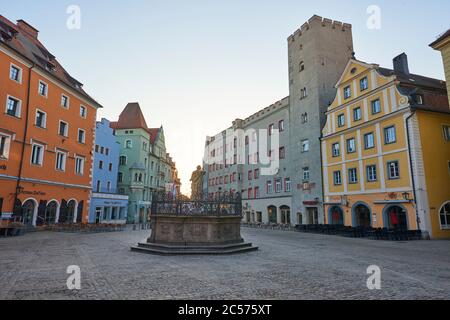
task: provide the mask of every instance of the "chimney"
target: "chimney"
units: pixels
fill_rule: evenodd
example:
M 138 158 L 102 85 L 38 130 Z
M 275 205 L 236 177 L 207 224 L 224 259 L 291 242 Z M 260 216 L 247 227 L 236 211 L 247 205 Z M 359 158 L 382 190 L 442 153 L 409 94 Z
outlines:
M 409 75 L 409 70 L 407 54 L 403 53 L 393 59 L 393 63 L 394 71 L 406 74 L 407 75 Z
M 18 20 L 17 23 L 17 27 L 18 27 L 20 31 L 22 31 L 31 37 L 37 40 L 39 31 L 25 21 L 23 20 Z

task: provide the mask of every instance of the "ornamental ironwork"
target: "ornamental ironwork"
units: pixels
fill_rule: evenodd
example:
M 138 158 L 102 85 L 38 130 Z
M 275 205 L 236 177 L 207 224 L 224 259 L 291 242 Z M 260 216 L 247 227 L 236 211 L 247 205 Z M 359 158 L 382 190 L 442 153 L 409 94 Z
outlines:
M 151 210 L 153 214 L 182 215 L 180 216 L 195 216 L 199 215 L 208 216 L 242 216 L 242 199 L 240 193 L 223 193 L 213 196 L 207 195 L 203 195 L 194 200 L 187 200 L 186 198 L 174 197 L 170 194 L 164 193 L 158 193 L 153 195 Z

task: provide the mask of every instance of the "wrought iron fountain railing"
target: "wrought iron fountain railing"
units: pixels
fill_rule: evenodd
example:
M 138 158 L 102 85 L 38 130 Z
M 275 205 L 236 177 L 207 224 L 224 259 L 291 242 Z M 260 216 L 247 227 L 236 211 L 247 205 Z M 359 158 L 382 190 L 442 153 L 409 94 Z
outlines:
M 193 200 L 189 200 L 179 197 L 174 197 L 170 194 L 163 193 L 158 193 L 153 196 L 152 203 L 152 214 L 161 214 L 187 216 L 195 216 L 199 215 L 208 216 L 242 216 L 242 199 L 240 193 L 223 193 L 217 196 L 201 196 Z

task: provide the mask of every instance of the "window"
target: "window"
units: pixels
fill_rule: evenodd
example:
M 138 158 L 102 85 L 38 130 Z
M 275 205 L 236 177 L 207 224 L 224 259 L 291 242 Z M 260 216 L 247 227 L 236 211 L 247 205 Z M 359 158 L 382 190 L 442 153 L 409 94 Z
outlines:
M 306 124 L 308 121 L 308 115 L 309 114 L 305 113 L 301 115 L 301 122 L 302 124 Z
M 259 169 L 255 169 L 254 172 L 254 179 L 259 179 L 260 175 L 260 170 Z
M 113 164 L 111 163 L 109 163 L 109 168 L 108 169 L 111 173 L 113 166 Z
M 248 145 L 249 143 L 249 136 L 245 136 L 245 145 Z
M 299 65 L 299 72 L 302 72 L 305 68 L 304 63 L 302 60 Z
M 400 178 L 399 171 L 399 162 L 397 161 L 391 161 L 387 163 L 388 177 L 391 180 L 399 179 Z
M 368 182 L 372 182 L 377 181 L 377 172 L 376 165 L 370 165 L 366 167 L 367 180 Z
M 254 197 L 255 199 L 260 197 L 259 187 L 255 187 L 254 190 Z
M 307 97 L 307 90 L 308 89 L 305 88 L 301 89 L 300 94 L 300 99 L 303 99 Z
M 357 170 L 356 168 L 352 168 L 348 170 L 349 183 L 352 184 L 356 184 L 358 181 L 357 174 Z
M 247 198 L 250 199 L 251 199 L 253 195 L 253 189 L 251 188 L 248 189 Z
M 99 169 L 103 169 L 103 161 L 99 161 Z
M 284 130 L 284 120 L 280 120 L 278 126 L 280 132 L 283 132 Z
M 274 124 L 270 124 L 269 127 L 268 131 L 269 129 L 269 135 L 272 135 L 274 130 Z
M 440 217 L 441 230 L 442 229 L 450 229 L 450 202 L 448 202 L 442 207 L 439 213 Z
M 82 157 L 76 156 L 75 163 L 75 173 L 79 175 L 83 175 L 84 173 L 84 167 L 85 159 Z
M 105 148 L 105 155 L 108 156 L 109 154 L 109 148 Z
M 337 118 L 338 122 L 338 127 L 343 127 L 345 124 L 345 116 L 344 114 L 340 114 L 340 116 L 339 114 Z
M 104 147 L 101 147 L 100 149 L 100 153 L 103 154 L 104 154 Z
M 56 170 L 63 171 L 65 171 L 66 164 L 67 154 L 64 152 L 57 151 L 56 156 Z
M 381 106 L 380 99 L 377 99 L 371 102 L 372 111 L 372 114 L 377 114 L 381 112 Z
M 99 147 L 100 149 L 99 145 L 95 145 L 95 152 L 98 153 L 99 153 Z
M 10 96 L 8 96 L 7 100 L 6 113 L 11 116 L 13 116 L 19 118 L 21 114 L 21 101 Z
M 86 118 L 87 114 L 87 111 L 86 107 L 82 106 L 80 106 L 80 117 L 85 118 Z
M 414 101 L 417 105 L 423 105 L 424 103 L 423 95 L 419 94 L 414 94 L 412 97 Z
M 273 186 L 272 181 L 267 181 L 266 187 L 267 191 L 267 194 L 272 194 L 273 192 Z
M 42 166 L 43 162 L 44 150 L 44 146 L 42 145 L 37 144 L 33 144 L 32 147 L 31 162 L 33 165 L 37 165 Z
M 146 151 L 147 151 L 147 146 L 149 145 L 145 142 L 143 142 L 143 150 Z
M 99 179 L 96 183 L 96 191 L 99 192 L 100 192 L 101 188 L 101 182 Z
M 68 109 L 70 104 L 69 99 L 69 97 L 63 94 L 62 93 L 61 100 L 61 106 L 67 109 Z
M 281 178 L 277 178 L 275 182 L 275 191 L 276 193 L 280 193 L 282 190 L 282 180 Z
M 253 176 L 253 171 L 251 170 L 249 171 L 248 172 L 248 180 L 252 180 Z
M 42 111 L 38 110 L 36 110 L 36 114 L 35 125 L 40 128 L 46 128 L 46 113 Z
M 285 192 L 291 192 L 291 180 L 290 178 L 286 178 L 285 181 Z
M 59 125 L 59 132 L 58 130 L 59 135 L 66 137 L 68 137 L 68 124 L 65 122 L 60 120 Z
M 344 99 L 349 99 L 351 96 L 351 88 L 352 87 L 348 86 L 344 88 Z
M 279 159 L 285 159 L 285 147 L 280 147 L 279 150 Z
M 111 190 L 111 183 L 109 180 L 107 183 L 107 191 L 110 192 Z
M 384 134 L 385 144 L 391 144 L 396 142 L 396 131 L 394 126 L 392 126 L 384 129 Z
M 302 143 L 302 152 L 308 152 L 310 148 L 309 140 L 303 140 Z
M 303 182 L 308 182 L 310 179 L 310 172 L 309 167 L 305 167 L 301 170 L 303 170 Z
M 367 133 L 369 134 L 365 134 L 364 137 L 365 149 L 370 149 L 375 147 L 374 138 L 374 134 L 372 133 Z
M 121 183 L 123 182 L 123 174 L 124 173 L 120 172 L 118 174 L 118 182 Z
M 365 77 L 361 79 L 360 82 L 360 90 L 363 91 L 367 90 L 368 88 L 368 79 L 369 78 Z
M 353 109 L 353 117 L 354 121 L 358 121 L 362 119 L 362 118 L 361 108 L 360 107 L 356 107 L 358 108 Z
M 1 134 L 0 135 L 0 159 L 8 159 L 11 138 L 12 137 Z
M 78 141 L 79 143 L 83 143 L 84 145 L 85 141 L 85 131 L 81 129 L 78 129 Z
M 334 143 L 332 146 L 332 156 L 334 157 L 338 157 L 340 154 L 340 147 L 339 143 Z
M 352 153 L 356 152 L 356 145 L 355 138 L 351 138 L 347 140 L 347 153 Z
M 21 83 L 22 79 L 22 69 L 14 65 L 11 65 L 10 70 L 10 79 L 17 82 Z
M 42 81 L 39 81 L 38 90 L 39 95 L 44 96 L 42 97 L 47 97 L 48 92 L 48 88 L 46 83 Z
M 445 141 L 449 142 L 450 140 L 450 126 L 448 125 L 443 125 L 443 132 Z
M 342 183 L 341 171 L 336 171 L 333 173 L 334 185 L 341 185 Z
M 127 149 L 131 149 L 132 147 L 132 141 L 130 140 L 126 140 L 125 143 L 125 148 Z
M 125 156 L 120 156 L 119 161 L 119 165 L 124 166 L 127 164 L 127 157 Z M 153 171 L 153 168 L 152 169 Z

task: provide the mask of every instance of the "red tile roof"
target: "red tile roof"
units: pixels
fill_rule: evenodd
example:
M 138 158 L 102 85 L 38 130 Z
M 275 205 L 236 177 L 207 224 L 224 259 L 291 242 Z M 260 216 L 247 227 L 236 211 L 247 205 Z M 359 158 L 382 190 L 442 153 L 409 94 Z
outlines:
M 132 103 L 128 103 L 127 105 L 120 115 L 118 122 L 111 122 L 110 126 L 114 129 L 143 129 L 150 133 L 150 130 L 147 125 L 144 116 L 138 102 L 134 102 Z
M 161 128 L 151 128 L 150 130 L 149 128 L 150 137 L 150 141 L 152 145 L 154 144 L 158 136 L 160 129 Z
M 84 97 L 96 107 L 103 107 L 82 89 L 83 84 L 78 81 L 69 74 L 59 63 L 56 59 L 44 46 L 37 38 L 38 31 L 23 20 L 19 20 L 17 25 L 1 15 L 0 16 L 0 42 L 27 60 L 39 67 L 51 76 L 56 78 L 77 92 Z

